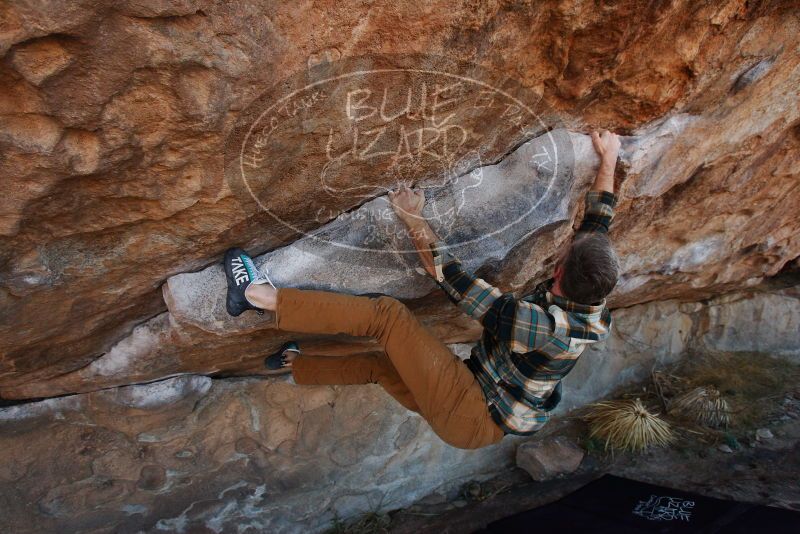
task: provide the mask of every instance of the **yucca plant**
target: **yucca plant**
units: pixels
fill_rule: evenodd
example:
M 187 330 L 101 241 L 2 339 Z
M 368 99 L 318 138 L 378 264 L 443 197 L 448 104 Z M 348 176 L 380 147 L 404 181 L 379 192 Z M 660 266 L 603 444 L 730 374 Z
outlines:
M 610 448 L 635 451 L 642 451 L 652 446 L 665 446 L 672 442 L 674 438 L 670 425 L 655 413 L 650 413 L 638 398 L 633 400 L 606 401 L 592 404 L 586 416 L 590 426 L 590 437 L 604 440 L 606 450 Z
M 670 403 L 669 411 L 671 415 L 693 420 L 702 425 L 714 428 L 727 427 L 731 421 L 731 411 L 727 402 L 716 388 L 712 386 L 705 386 L 696 388 L 679 396 Z

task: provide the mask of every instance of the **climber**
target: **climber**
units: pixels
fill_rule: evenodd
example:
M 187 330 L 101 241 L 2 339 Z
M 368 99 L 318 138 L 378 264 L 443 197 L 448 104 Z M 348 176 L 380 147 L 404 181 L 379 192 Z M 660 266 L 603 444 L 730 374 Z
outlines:
M 274 311 L 276 326 L 283 331 L 313 334 L 345 334 L 376 338 L 383 351 L 339 357 L 303 354 L 296 342 L 290 342 L 264 360 L 269 373 L 291 372 L 293 382 L 302 385 L 378 383 L 402 405 L 425 418 L 439 438 L 456 448 L 473 449 L 499 442 L 505 434 L 528 435 L 540 430 L 561 398 L 561 379 L 571 370 L 586 345 L 607 338 L 612 320 L 604 301 L 617 282 L 618 262 L 607 234 L 616 201 L 613 176 L 620 145 L 617 135 L 604 130 L 591 133 L 592 143 L 601 160 L 597 176 L 586 196 L 585 214 L 578 232 L 556 264 L 553 278 L 538 285 L 533 293 L 518 300 L 465 271 L 423 217 L 424 195 L 403 185 L 388 195 L 397 216 L 407 227 L 424 268 L 460 309 L 483 325 L 483 334 L 466 362 L 458 358 L 399 301 L 387 296 L 372 297 L 290 288 L 276 288 L 241 248 L 227 251 L 224 262 L 228 282 L 227 309 L 234 317 L 249 309 Z

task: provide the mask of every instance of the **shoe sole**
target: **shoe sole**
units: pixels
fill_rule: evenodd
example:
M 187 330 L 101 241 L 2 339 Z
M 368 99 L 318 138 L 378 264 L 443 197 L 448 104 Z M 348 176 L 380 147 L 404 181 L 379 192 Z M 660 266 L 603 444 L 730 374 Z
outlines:
M 231 248 L 226 251 L 224 258 L 224 267 L 227 283 L 226 308 L 227 312 L 232 316 L 237 317 L 249 308 L 236 309 L 237 305 L 238 287 L 236 284 L 231 265 L 233 259 L 238 256 L 246 252 L 240 248 Z

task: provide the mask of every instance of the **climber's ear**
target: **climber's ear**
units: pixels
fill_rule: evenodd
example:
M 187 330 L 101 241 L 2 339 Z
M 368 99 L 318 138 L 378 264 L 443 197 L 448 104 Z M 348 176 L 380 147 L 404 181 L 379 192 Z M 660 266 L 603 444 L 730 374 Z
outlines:
M 559 281 L 563 275 L 563 261 L 560 260 L 556 265 L 555 268 L 553 277 L 555 281 Z
M 563 277 L 564 271 L 564 267 L 568 254 L 569 254 L 571 245 L 570 246 L 561 251 L 555 264 L 553 279 L 557 281 Z

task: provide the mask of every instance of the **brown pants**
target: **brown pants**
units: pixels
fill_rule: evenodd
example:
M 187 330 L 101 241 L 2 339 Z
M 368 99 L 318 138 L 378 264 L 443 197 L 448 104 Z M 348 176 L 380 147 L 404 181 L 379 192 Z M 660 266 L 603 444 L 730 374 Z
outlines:
M 288 331 L 319 334 L 343 334 L 372 337 L 382 345 L 384 352 L 340 357 L 301 355 L 292 362 L 292 375 L 297 384 L 310 385 L 357 384 L 378 383 L 403 406 L 422 415 L 441 439 L 452 446 L 464 449 L 474 449 L 499 442 L 504 434 L 491 417 L 480 384 L 466 365 L 426 329 L 401 302 L 390 297 L 367 298 L 329 292 L 281 288 L 277 295 L 276 320 L 278 328 Z

